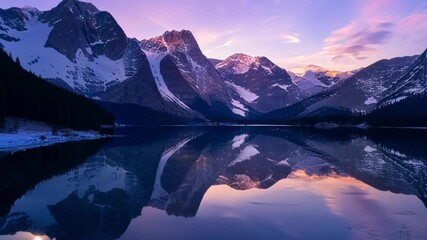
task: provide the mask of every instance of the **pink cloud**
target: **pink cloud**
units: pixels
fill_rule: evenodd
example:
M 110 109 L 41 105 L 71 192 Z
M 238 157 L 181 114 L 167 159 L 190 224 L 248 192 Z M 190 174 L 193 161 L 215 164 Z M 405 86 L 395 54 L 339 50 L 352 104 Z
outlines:
M 362 5 L 362 15 L 369 18 L 378 17 L 380 13 L 384 13 L 388 12 L 383 10 L 387 9 L 396 4 L 396 0 L 371 0 L 369 1 L 361 1 Z
M 362 60 L 366 59 L 370 56 L 378 53 L 376 46 L 387 42 L 393 34 L 392 29 L 394 25 L 388 22 L 368 23 L 363 24 L 354 22 L 344 27 L 333 32 L 329 37 L 325 39 L 325 45 L 323 49 L 323 53 L 332 57 L 331 60 L 335 62 L 347 58 L 355 60 Z
M 402 19 L 398 22 L 399 30 L 400 31 L 408 33 L 411 32 L 418 32 L 421 30 L 427 30 L 427 12 L 418 12 L 420 13 L 415 13 Z

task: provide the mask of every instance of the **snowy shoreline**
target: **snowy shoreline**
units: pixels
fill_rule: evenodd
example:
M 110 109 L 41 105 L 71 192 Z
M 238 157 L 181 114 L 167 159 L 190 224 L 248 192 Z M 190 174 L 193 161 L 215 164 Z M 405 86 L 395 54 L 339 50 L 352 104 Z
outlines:
M 60 143 L 75 141 L 92 140 L 104 138 L 109 136 L 104 136 L 97 133 L 75 131 L 71 131 L 71 135 L 57 135 L 47 134 L 43 132 L 37 133 L 0 133 L 0 152 L 7 152 L 11 151 L 13 152 L 52 145 Z
M 70 129 L 63 129 L 53 130 L 52 126 L 45 123 L 29 121 L 21 119 L 7 118 L 5 125 L 0 131 L 0 152 L 13 152 L 53 145 L 59 143 L 88 140 L 92 140 L 110 137 L 110 136 L 101 134 L 94 131 L 77 131 Z

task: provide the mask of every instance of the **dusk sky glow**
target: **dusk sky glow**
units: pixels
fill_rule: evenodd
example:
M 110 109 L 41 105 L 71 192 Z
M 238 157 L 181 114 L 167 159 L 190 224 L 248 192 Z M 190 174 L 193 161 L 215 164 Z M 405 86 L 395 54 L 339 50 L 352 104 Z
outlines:
M 109 11 L 123 28 L 129 37 L 135 37 L 140 40 L 157 36 L 168 30 L 176 30 L 187 29 L 192 31 L 205 55 L 211 58 L 223 59 L 235 53 L 244 53 L 254 56 L 266 56 L 274 62 L 287 69 L 299 72 L 304 65 L 315 64 L 332 70 L 351 70 L 368 65 L 380 59 L 401 56 L 421 54 L 427 47 L 427 1 L 423 0 L 264 0 L 158 0 L 154 1 L 142 0 L 84 0 L 92 3 L 101 10 Z M 0 0 L 0 8 L 30 5 L 42 10 L 49 10 L 58 4 L 61 0 Z

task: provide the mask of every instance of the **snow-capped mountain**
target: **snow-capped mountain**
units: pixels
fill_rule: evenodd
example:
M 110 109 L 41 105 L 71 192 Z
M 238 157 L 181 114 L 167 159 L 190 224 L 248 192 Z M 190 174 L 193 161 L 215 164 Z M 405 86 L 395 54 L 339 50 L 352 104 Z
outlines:
M 98 10 L 94 5 L 76 0 L 63 0 L 58 6 L 49 11 L 42 12 L 34 8 L 13 8 L 0 11 L 0 46 L 19 59 L 23 67 L 58 85 L 92 97 L 119 103 L 131 103 L 161 111 L 193 118 L 213 117 L 228 118 L 249 114 L 251 110 L 232 88 L 228 87 L 210 62 L 202 53 L 191 32 L 187 31 L 179 32 L 175 31 L 167 32 L 162 36 L 148 40 L 140 41 L 128 38 L 112 16 L 107 12 Z M 245 114 L 233 113 L 233 98 L 246 110 Z
M 288 72 L 294 82 L 301 88 L 306 91 L 311 95 L 319 92 L 329 88 L 339 82 L 347 79 L 353 75 L 361 69 L 356 70 L 344 72 L 328 70 L 324 68 L 314 65 L 309 65 L 304 68 L 304 73 L 299 75 L 292 72 Z
M 20 62 L 24 68 L 60 86 L 100 100 L 118 103 L 135 104 L 169 114 L 190 119 L 232 120 L 252 117 L 258 114 L 276 110 L 286 112 L 286 116 L 293 115 L 306 116 L 322 112 L 324 108 L 342 110 L 352 112 L 370 112 L 377 107 L 388 105 L 399 100 L 424 93 L 425 89 L 425 64 L 422 57 L 408 70 L 409 66 L 415 61 L 416 57 L 405 57 L 379 61 L 362 70 L 347 72 L 330 71 L 314 65 L 307 66 L 306 71 L 302 76 L 288 72 L 273 63 L 265 57 L 252 57 L 242 54 L 236 54 L 222 61 L 206 58 L 190 30 L 168 31 L 161 36 L 141 41 L 127 37 L 112 15 L 107 12 L 98 10 L 94 5 L 76 0 L 62 0 L 58 6 L 48 11 L 40 11 L 32 7 L 0 9 L 0 46 Z M 288 107 L 293 108 L 290 115 Z
M 108 12 L 101 11 L 91 4 L 72 0 L 64 0 L 56 7 L 49 11 L 40 11 L 34 8 L 12 8 L 5 10 L 0 10 L 0 45 L 15 58 L 19 58 L 23 67 L 61 86 L 71 88 L 79 92 L 90 94 L 104 90 L 109 86 L 123 81 L 134 74 L 129 68 L 131 61 L 126 61 L 124 56 L 128 48 L 128 40 L 122 29 Z
M 304 93 L 292 80 L 286 71 L 275 64 L 265 57 L 253 57 L 243 54 L 234 54 L 223 61 L 215 65 L 218 70 L 225 79 L 230 87 L 235 89 L 246 102 L 257 111 L 262 112 L 266 112 L 287 106 L 303 98 Z

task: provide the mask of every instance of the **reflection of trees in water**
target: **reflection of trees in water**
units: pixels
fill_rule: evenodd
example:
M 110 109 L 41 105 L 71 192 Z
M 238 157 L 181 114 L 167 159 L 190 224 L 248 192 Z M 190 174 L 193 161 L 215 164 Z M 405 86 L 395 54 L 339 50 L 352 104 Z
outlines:
M 24 151 L 20 151 L 10 155 L 4 154 L 0 160 L 0 195 L 2 199 L 0 203 L 0 216 L 6 214 L 15 200 L 19 198 L 28 191 L 34 188 L 40 182 L 55 176 L 66 172 L 82 163 L 88 158 L 99 150 L 106 140 L 98 140 L 94 141 L 74 142 L 66 143 Z

